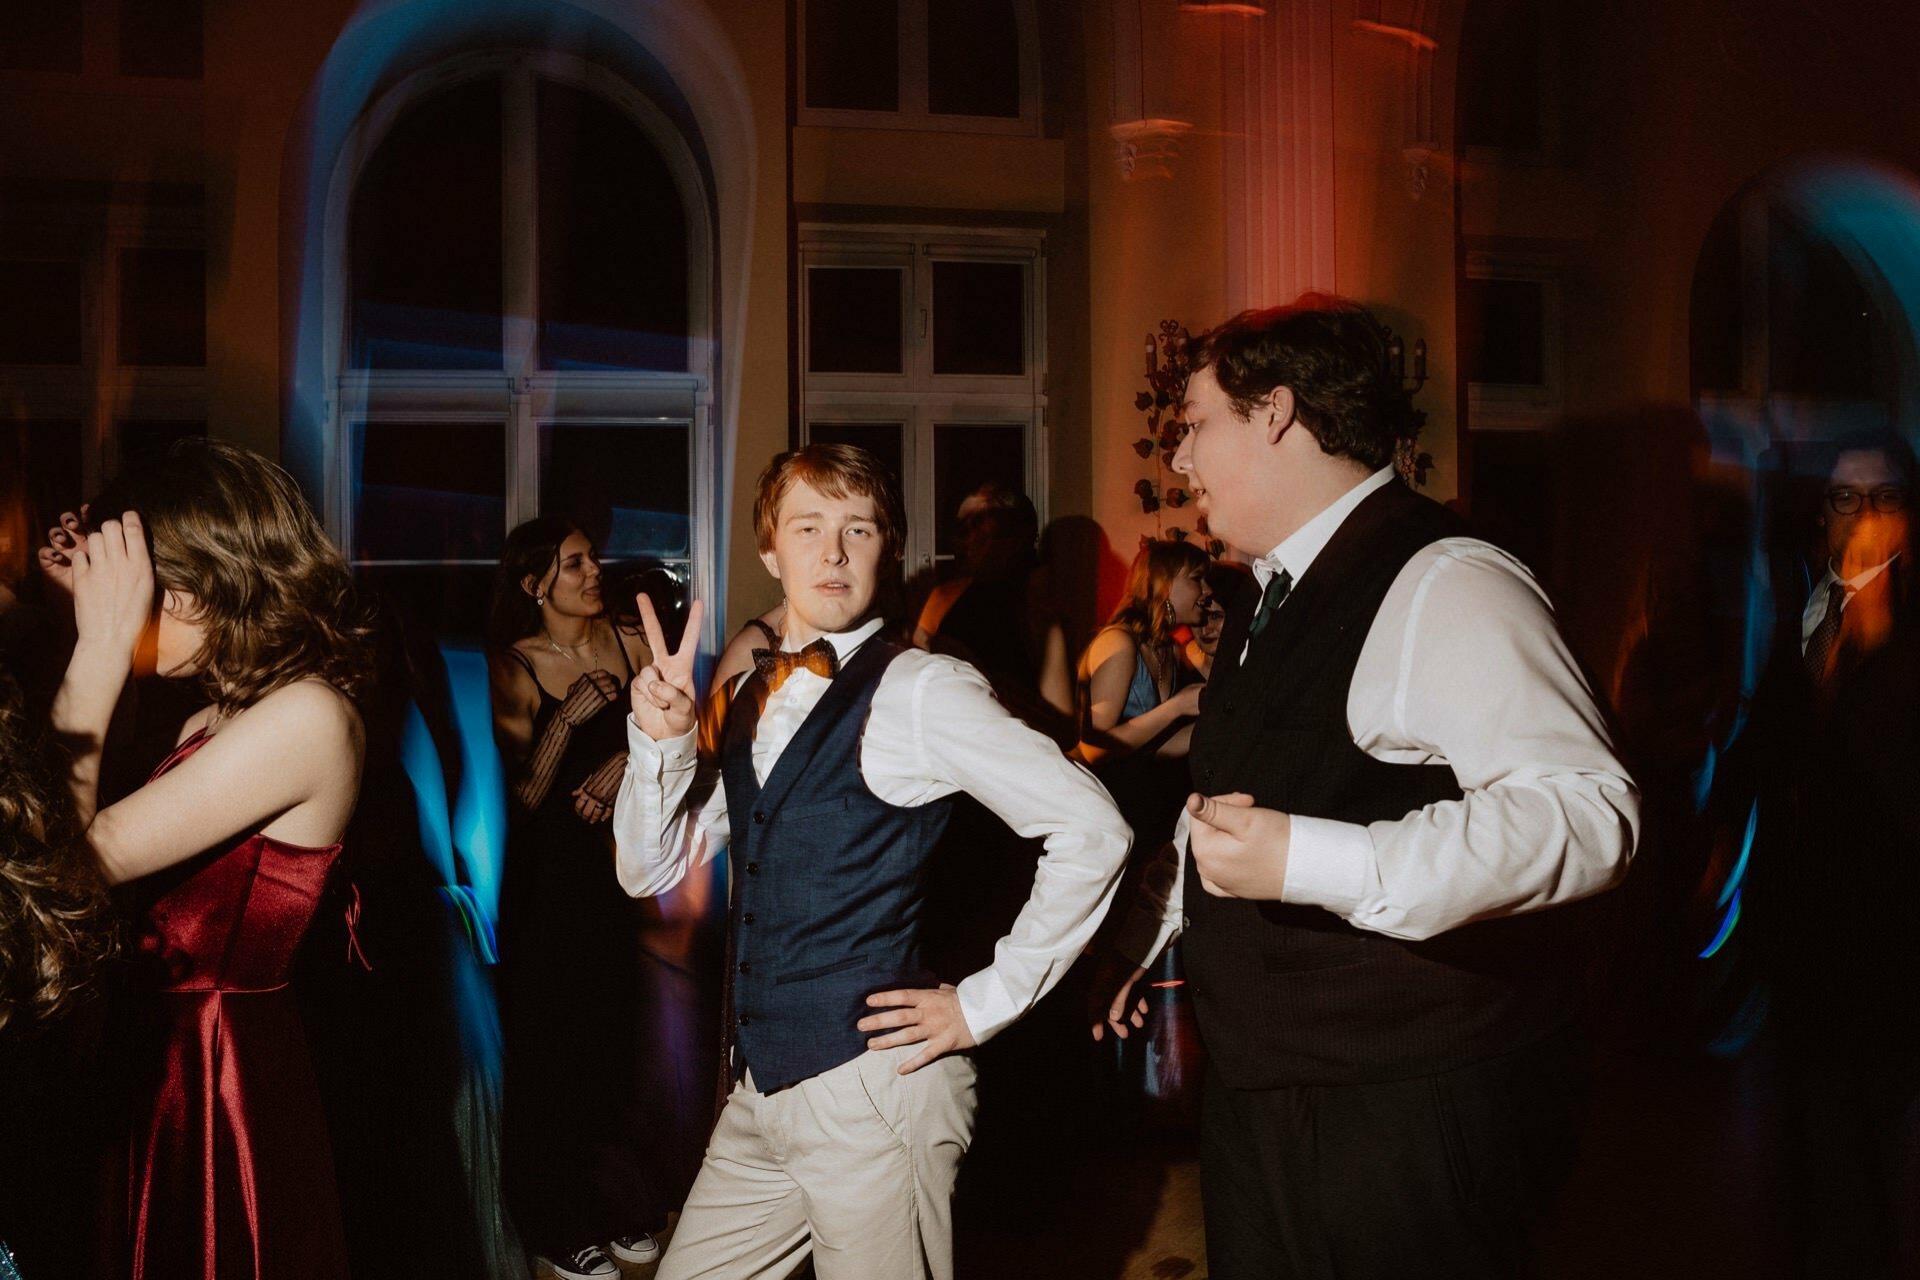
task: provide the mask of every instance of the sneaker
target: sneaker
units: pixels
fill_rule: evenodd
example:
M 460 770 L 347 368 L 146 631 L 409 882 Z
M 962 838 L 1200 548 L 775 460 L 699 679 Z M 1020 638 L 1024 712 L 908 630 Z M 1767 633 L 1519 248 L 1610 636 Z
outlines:
M 660 1257 L 661 1247 L 651 1233 L 637 1233 L 616 1238 L 609 1244 L 610 1252 L 620 1261 L 634 1263 L 651 1263 Z
M 559 1280 L 607 1280 L 620 1274 L 617 1266 L 596 1243 L 587 1246 L 561 1258 L 543 1260 Z

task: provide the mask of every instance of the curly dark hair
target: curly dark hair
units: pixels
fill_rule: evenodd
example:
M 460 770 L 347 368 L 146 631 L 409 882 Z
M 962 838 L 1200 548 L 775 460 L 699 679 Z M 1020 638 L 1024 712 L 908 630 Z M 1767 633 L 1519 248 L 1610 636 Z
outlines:
M 114 949 L 106 891 L 85 846 L 68 796 L 49 766 L 58 753 L 28 724 L 19 687 L 0 669 L 0 1029 L 20 1020 L 44 1019 L 69 1007 L 87 988 L 100 962 Z
M 1327 454 L 1351 458 L 1375 470 L 1393 461 L 1397 442 L 1416 433 L 1409 397 L 1388 373 L 1386 331 L 1363 306 L 1332 294 L 1306 293 L 1288 306 L 1242 312 L 1194 340 L 1187 350 L 1192 371 L 1209 368 L 1237 414 L 1247 418 L 1273 390 L 1284 385 L 1293 392 L 1297 415 Z
M 316 676 L 356 700 L 364 695 L 371 680 L 370 624 L 356 597 L 350 572 L 288 472 L 255 452 L 219 441 L 190 438 L 176 442 L 156 465 L 133 476 L 124 475 L 90 506 L 92 520 L 115 518 L 128 509 L 140 512 L 146 529 L 157 588 L 189 593 L 197 603 L 207 637 L 195 664 L 210 698 L 223 712 L 239 709 L 296 680 Z

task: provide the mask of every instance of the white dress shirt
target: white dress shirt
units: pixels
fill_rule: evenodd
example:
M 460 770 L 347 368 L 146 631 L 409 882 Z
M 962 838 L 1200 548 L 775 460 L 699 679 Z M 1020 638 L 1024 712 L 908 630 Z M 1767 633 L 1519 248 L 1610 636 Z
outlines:
M 1825 573 L 1815 584 L 1803 609 L 1801 633 L 1801 650 L 1804 655 L 1812 637 L 1825 616 L 1831 585 L 1844 581 L 1847 591 L 1842 604 L 1843 616 L 1847 604 L 1856 594 L 1886 571 L 1896 557 L 1890 558 L 1850 579 L 1841 580 L 1830 561 Z
M 995 949 L 992 964 L 957 984 L 961 1010 L 975 1041 L 981 1043 L 1025 1014 L 1072 966 L 1108 909 L 1132 836 L 1107 792 L 1084 768 L 1065 759 L 1054 743 L 1017 720 L 997 701 L 985 679 L 971 664 L 910 648 L 895 658 L 878 682 L 858 756 L 862 779 L 878 799 L 907 808 L 963 791 L 976 798 L 1022 838 L 1045 837 L 1031 896 Z M 628 765 L 615 805 L 616 868 L 622 886 L 634 897 L 662 894 L 725 847 L 728 805 L 716 760 L 699 760 L 693 731 L 657 744 L 628 717 Z M 756 726 L 751 758 L 755 776 L 764 783 L 784 749 L 829 687 L 829 680 L 802 668 L 768 698 Z M 843 663 L 881 628 L 880 620 L 827 638 Z
M 1549 602 L 1525 566 L 1486 542 L 1464 537 L 1439 540 L 1416 553 L 1393 581 L 1364 641 L 1346 701 L 1349 727 L 1356 745 L 1377 759 L 1397 764 L 1445 764 L 1453 770 L 1465 795 L 1392 820 L 1357 824 L 1299 815 L 1292 817 L 1282 901 L 1320 906 L 1364 929 L 1407 940 L 1425 939 L 1470 921 L 1550 907 L 1599 892 L 1620 880 L 1637 842 L 1640 796 L 1614 751 L 1589 687 L 1555 625 Z M 1171 844 L 1146 878 L 1139 904 L 1116 942 L 1123 954 L 1145 963 L 1183 928 L 1182 887 L 1188 820 L 1183 810 Z M 1383 467 L 1253 565 L 1260 587 L 1283 568 L 1298 582 L 1354 508 L 1396 474 Z

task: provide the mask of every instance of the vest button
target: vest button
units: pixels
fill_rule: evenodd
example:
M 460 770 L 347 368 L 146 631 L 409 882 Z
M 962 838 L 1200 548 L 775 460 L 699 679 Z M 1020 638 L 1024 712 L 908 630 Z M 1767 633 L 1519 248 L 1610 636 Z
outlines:
M 750 962 L 740 962 L 737 967 L 740 974 L 745 975 L 751 973 L 751 966 Z
M 1211 784 L 1214 776 L 1214 769 L 1211 765 L 1202 767 L 1201 775 L 1203 782 Z
M 763 824 L 766 820 L 766 814 L 761 811 L 757 811 L 752 814 L 752 821 L 756 824 Z
M 736 1020 L 736 1025 L 743 1028 L 749 1026 L 751 1021 L 750 1017 L 746 1015 L 739 1015 Z
M 745 865 L 745 870 L 748 875 L 758 875 L 759 869 L 757 861 L 750 861 Z
M 743 913 L 742 920 L 742 925 L 750 925 L 755 922 L 755 914 L 750 911 Z

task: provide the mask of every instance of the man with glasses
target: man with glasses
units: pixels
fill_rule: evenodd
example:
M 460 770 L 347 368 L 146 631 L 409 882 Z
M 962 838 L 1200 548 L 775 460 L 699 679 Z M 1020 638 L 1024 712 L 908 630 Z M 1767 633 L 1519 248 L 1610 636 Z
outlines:
M 1903 1116 L 1920 1094 L 1920 1022 L 1910 1002 L 1920 976 L 1912 904 L 1920 898 L 1920 629 L 1913 626 L 1909 507 L 1916 468 L 1914 450 L 1900 435 L 1886 431 L 1851 435 L 1838 440 L 1815 522 L 1814 564 L 1801 576 L 1806 599 L 1782 598 L 1773 663 L 1757 699 L 1752 735 L 1762 755 L 1759 834 L 1747 898 L 1755 944 L 1770 980 L 1781 1064 L 1786 1190 L 1800 1275 L 1893 1276 L 1903 1216 Z

